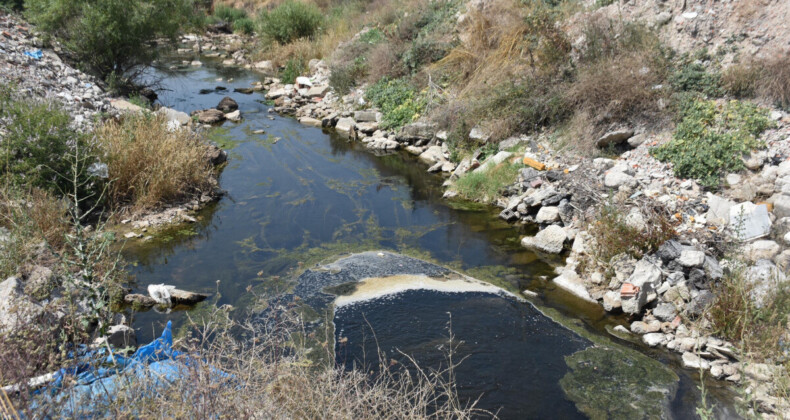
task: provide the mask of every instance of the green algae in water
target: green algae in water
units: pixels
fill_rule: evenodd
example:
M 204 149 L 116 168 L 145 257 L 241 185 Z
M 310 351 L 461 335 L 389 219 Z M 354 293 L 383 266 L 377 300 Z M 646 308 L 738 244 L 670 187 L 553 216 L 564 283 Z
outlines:
M 560 380 L 560 384 L 570 400 L 574 402 L 579 410 L 593 419 L 658 419 L 665 418 L 669 403 L 676 390 L 678 377 L 659 362 L 644 356 L 638 357 L 631 353 L 604 347 L 591 347 L 566 357 L 565 359 L 571 371 Z

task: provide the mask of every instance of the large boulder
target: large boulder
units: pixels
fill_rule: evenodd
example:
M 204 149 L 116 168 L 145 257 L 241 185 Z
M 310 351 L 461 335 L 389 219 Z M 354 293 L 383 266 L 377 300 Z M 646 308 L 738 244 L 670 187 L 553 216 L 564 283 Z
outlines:
M 564 229 L 556 225 L 550 225 L 533 237 L 526 237 L 522 239 L 522 245 L 526 247 L 550 254 L 559 254 L 563 251 L 565 243 L 567 239 L 567 234 Z
M 225 113 L 229 113 L 234 111 L 238 109 L 239 107 L 236 101 L 231 98 L 226 96 L 219 103 L 216 108 L 221 111 Z
M 209 109 L 198 112 L 198 121 L 203 124 L 217 124 L 225 120 L 225 115 L 222 111 L 215 109 Z
M 0 283 L 0 332 L 7 330 L 12 330 L 18 327 L 24 326 L 29 324 L 44 312 L 44 308 L 39 304 L 34 302 L 26 295 L 22 291 L 22 285 L 18 278 L 14 277 L 11 277 Z
M 432 165 L 440 161 L 444 160 L 443 152 L 441 146 L 431 146 L 418 156 L 419 160 L 429 165 Z
M 634 130 L 624 129 L 623 130 L 619 130 L 608 132 L 601 137 L 597 140 L 596 145 L 599 148 L 604 148 L 620 144 L 626 141 L 634 135 Z
M 163 107 L 156 111 L 156 114 L 163 116 L 167 122 L 175 121 L 177 123 L 182 126 L 187 125 L 191 120 L 188 114 L 177 110 L 165 107 Z
M 423 122 L 417 122 L 405 125 L 397 136 L 397 141 L 412 143 L 426 143 L 434 138 L 437 128 L 436 124 Z
M 662 274 L 661 269 L 654 263 L 646 259 L 642 259 L 636 265 L 632 274 L 623 284 L 621 291 L 621 303 L 622 309 L 625 313 L 633 315 L 641 313 L 644 306 L 647 302 L 648 295 L 654 292 L 655 288 L 661 282 Z
M 762 308 L 775 293 L 777 284 L 786 280 L 786 276 L 772 261 L 766 260 L 759 260 L 746 272 L 746 281 L 752 285 L 750 293 L 752 299 L 758 307 Z
M 604 183 L 605 187 L 610 188 L 618 188 L 623 185 L 630 185 L 635 182 L 635 178 L 632 176 L 624 172 L 612 169 L 605 175 L 604 179 Z

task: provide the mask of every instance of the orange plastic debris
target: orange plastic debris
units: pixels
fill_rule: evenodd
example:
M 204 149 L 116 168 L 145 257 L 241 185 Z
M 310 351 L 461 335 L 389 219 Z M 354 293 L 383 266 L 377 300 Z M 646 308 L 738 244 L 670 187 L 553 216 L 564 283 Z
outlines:
M 546 165 L 542 163 L 530 158 L 526 157 L 522 160 L 524 164 L 540 171 L 542 171 L 546 169 Z

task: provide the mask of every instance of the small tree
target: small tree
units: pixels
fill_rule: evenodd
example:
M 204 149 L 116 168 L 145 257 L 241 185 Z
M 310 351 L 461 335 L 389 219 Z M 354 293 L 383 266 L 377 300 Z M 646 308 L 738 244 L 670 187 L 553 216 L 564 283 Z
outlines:
M 26 0 L 27 16 L 40 30 L 60 41 L 83 69 L 104 79 L 114 88 L 123 88 L 140 76 L 141 72 L 157 58 L 159 50 L 152 44 L 155 39 L 164 38 L 174 41 L 180 28 L 192 21 L 191 17 L 195 10 L 193 0 Z

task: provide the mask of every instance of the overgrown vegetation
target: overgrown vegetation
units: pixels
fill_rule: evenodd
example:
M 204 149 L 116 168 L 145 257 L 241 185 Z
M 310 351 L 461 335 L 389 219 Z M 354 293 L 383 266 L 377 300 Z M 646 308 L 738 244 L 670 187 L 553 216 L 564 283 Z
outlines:
M 130 84 L 137 81 L 143 70 L 159 56 L 159 49 L 152 46 L 154 40 L 162 38 L 169 39 L 173 45 L 180 29 L 191 22 L 194 10 L 192 0 L 25 0 L 26 16 L 43 32 L 61 42 L 80 68 L 101 78 L 110 84 L 111 88 L 123 91 L 131 88 Z
M 783 54 L 777 54 L 766 58 L 756 59 L 731 66 L 722 74 L 722 84 L 727 93 L 739 98 L 758 98 L 763 100 L 767 103 L 790 111 L 790 58 Z
M 645 206 L 638 210 L 641 217 L 642 223 L 634 222 L 629 213 L 625 214 L 621 207 L 613 203 L 607 203 L 600 206 L 596 215 L 587 230 L 595 244 L 592 248 L 596 259 L 601 263 L 607 264 L 617 255 L 625 254 L 637 259 L 657 250 L 660 245 L 676 236 L 672 221 L 665 209 Z
M 12 88 L 8 86 L 0 86 L 0 118 L 14 123 L 5 125 L 5 132 L 0 153 L 0 166 L 5 183 L 9 183 L 43 189 L 54 194 L 61 194 L 69 189 L 69 180 L 65 177 L 68 173 L 71 164 L 63 158 L 75 143 L 87 149 L 85 137 L 72 128 L 70 115 L 54 102 L 40 102 L 29 100 L 17 100 L 12 97 Z
M 319 31 L 324 19 L 323 14 L 315 4 L 296 0 L 286 0 L 271 11 L 263 10 L 258 17 L 258 21 L 259 33 L 281 44 L 286 44 L 301 38 L 312 38 Z
M 486 203 L 493 201 L 501 194 L 501 190 L 512 183 L 516 177 L 521 166 L 505 162 L 501 164 L 483 171 L 470 171 L 459 178 L 455 183 L 455 187 L 460 196 L 466 199 Z
M 742 157 L 755 149 L 763 147 L 758 138 L 759 134 L 772 125 L 766 110 L 750 103 L 738 101 L 731 101 L 721 104 L 714 101 L 691 98 L 681 105 L 679 122 L 671 141 L 650 151 L 658 160 L 672 163 L 675 175 L 684 178 L 693 178 L 699 180 L 702 185 L 709 187 L 717 187 L 723 174 L 740 170 L 744 167 Z
M 426 99 L 418 92 L 416 92 L 409 82 L 404 78 L 392 80 L 384 78 L 366 90 L 366 98 L 383 113 L 381 127 L 385 129 L 394 129 L 412 121 L 420 116 L 426 106 Z
M 163 118 L 149 115 L 128 116 L 119 123 L 109 122 L 96 130 L 97 143 L 105 156 L 110 182 L 107 198 L 112 209 L 119 209 L 127 207 L 136 210 L 154 209 L 168 203 L 177 202 L 189 197 L 198 196 L 211 188 L 210 181 L 213 169 L 207 160 L 206 155 L 207 148 L 201 138 L 187 130 L 168 131 Z

